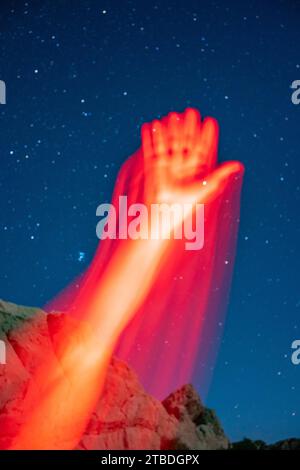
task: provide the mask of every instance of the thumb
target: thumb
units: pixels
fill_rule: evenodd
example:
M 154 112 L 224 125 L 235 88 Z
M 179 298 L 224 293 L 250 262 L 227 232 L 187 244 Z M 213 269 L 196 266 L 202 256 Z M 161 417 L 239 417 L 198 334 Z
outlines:
M 201 202 L 207 203 L 219 196 L 225 189 L 228 185 L 233 184 L 240 180 L 240 184 L 242 181 L 244 172 L 244 168 L 243 164 L 237 161 L 228 161 L 218 166 L 213 172 L 202 179 L 200 183 L 202 186 L 200 194 Z

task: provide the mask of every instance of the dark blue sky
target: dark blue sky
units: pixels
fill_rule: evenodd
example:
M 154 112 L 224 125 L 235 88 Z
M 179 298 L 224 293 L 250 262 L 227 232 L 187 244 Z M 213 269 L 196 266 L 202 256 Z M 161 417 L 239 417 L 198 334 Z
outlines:
M 299 150 L 300 106 L 292 105 L 290 84 L 300 77 L 300 2 L 271 0 L 239 2 L 235 1 L 141 1 L 19 1 L 2 0 L 0 8 L 0 78 L 7 84 L 7 104 L 0 107 L 0 200 L 1 210 L 0 233 L 1 252 L 0 297 L 18 303 L 42 306 L 87 266 L 97 245 L 95 211 L 98 204 L 109 200 L 119 166 L 139 145 L 139 128 L 141 123 L 174 110 L 181 111 L 187 106 L 194 106 L 218 119 L 221 127 L 220 159 L 239 159 L 246 165 L 246 172 L 242 203 L 241 223 L 234 279 L 223 340 L 207 403 L 216 409 L 229 436 L 234 440 L 246 436 L 270 441 L 291 436 L 300 436 L 300 368 L 291 364 L 291 342 L 300 338 L 299 241 L 300 163 Z

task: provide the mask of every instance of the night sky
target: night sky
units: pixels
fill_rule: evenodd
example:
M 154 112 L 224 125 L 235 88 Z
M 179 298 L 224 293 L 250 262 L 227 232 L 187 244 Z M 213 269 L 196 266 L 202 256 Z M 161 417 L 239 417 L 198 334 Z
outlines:
M 0 297 L 16 303 L 41 306 L 52 298 L 89 264 L 98 242 L 96 235 L 96 208 L 101 202 L 109 202 L 119 165 L 139 147 L 140 124 L 173 110 L 182 111 L 188 106 L 198 107 L 202 114 L 216 116 L 221 126 L 220 159 L 239 159 L 246 167 L 236 265 L 224 334 L 210 391 L 206 401 L 208 406 L 215 408 L 229 437 L 235 440 L 245 436 L 271 441 L 293 436 L 300 437 L 300 367 L 291 364 L 291 342 L 300 338 L 299 240 L 300 166 L 299 144 L 300 126 L 300 107 L 291 103 L 291 82 L 300 78 L 300 2 L 271 0 L 227 1 L 156 0 L 152 1 L 19 1 L 2 0 L 0 8 L 0 77 L 7 85 L 7 105 L 0 105 L 0 202 L 1 208 L 0 231 Z

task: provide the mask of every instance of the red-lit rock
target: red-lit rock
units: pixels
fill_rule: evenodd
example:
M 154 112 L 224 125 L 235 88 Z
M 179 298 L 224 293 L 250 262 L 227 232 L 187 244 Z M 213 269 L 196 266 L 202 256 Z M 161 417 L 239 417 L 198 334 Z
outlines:
M 154 449 L 219 449 L 228 447 L 228 441 L 213 412 L 204 408 L 196 392 L 191 385 L 185 386 L 161 402 L 146 393 L 133 370 L 117 358 L 113 358 L 108 369 L 106 381 L 102 395 L 78 446 L 78 449 Z M 4 340 L 7 346 L 7 365 L 0 365 L 0 449 L 7 448 L 22 422 L 22 401 L 35 368 L 42 362 L 45 355 L 54 355 L 52 344 L 59 329 L 63 318 L 61 314 L 47 314 L 41 310 L 21 307 L 5 302 L 0 302 L 0 339 Z

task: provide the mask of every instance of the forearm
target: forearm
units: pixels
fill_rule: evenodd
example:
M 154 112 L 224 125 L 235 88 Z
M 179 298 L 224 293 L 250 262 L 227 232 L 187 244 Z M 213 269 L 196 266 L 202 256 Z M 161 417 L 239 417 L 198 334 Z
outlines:
M 99 336 L 105 344 L 109 345 L 116 340 L 121 331 L 135 313 L 145 298 L 157 274 L 157 270 L 162 257 L 167 246 L 168 240 L 131 240 L 121 241 L 102 276 L 99 283 L 89 304 L 86 318 L 93 326 L 97 331 Z
M 24 422 L 10 449 L 72 449 L 77 445 L 100 396 L 105 379 L 105 375 L 115 342 L 123 328 L 136 311 L 148 292 L 165 246 L 165 241 L 157 240 L 128 240 L 117 248 L 99 283 L 91 299 L 87 303 L 83 321 L 74 322 L 73 326 L 69 327 L 69 320 L 67 316 L 64 324 L 57 336 L 54 346 L 55 356 L 50 355 L 44 359 L 43 365 L 36 372 L 24 402 Z

